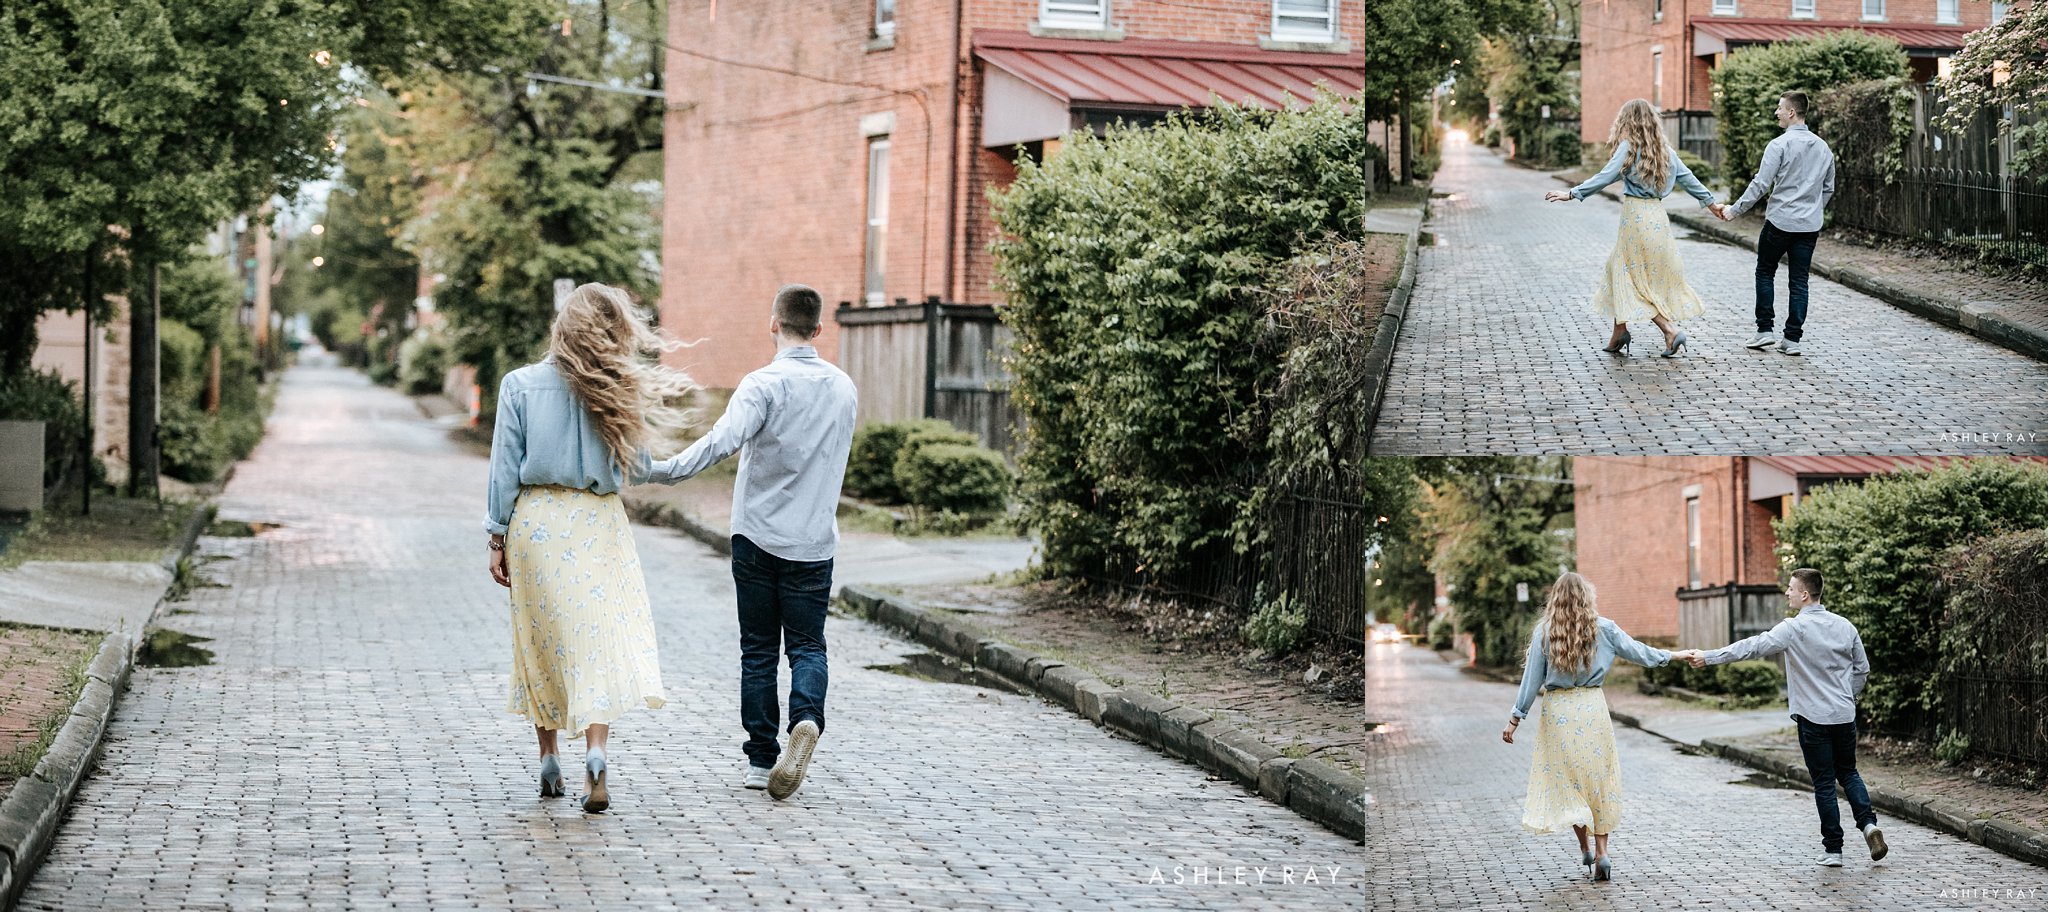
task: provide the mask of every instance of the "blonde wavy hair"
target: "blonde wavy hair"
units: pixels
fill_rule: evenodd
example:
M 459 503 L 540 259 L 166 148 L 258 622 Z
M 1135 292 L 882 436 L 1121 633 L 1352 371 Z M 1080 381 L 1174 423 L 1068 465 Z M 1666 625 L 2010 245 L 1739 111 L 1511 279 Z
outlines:
M 1570 673 L 1584 672 L 1591 660 L 1599 616 L 1595 607 L 1595 594 L 1593 586 L 1576 572 L 1565 572 L 1555 582 L 1550 590 L 1543 618 L 1546 628 L 1545 652 L 1551 664 Z
M 1660 126 L 1658 112 L 1647 100 L 1635 99 L 1624 104 L 1616 116 L 1610 137 L 1610 144 L 1626 140 L 1635 152 L 1635 160 L 1631 169 L 1652 188 L 1661 188 L 1671 175 L 1671 153 Z
M 557 369 L 590 417 L 621 473 L 630 479 L 639 454 L 655 437 L 666 437 L 689 422 L 690 414 L 680 402 L 698 387 L 686 374 L 660 364 L 660 355 L 682 346 L 663 338 L 625 290 L 599 283 L 586 283 L 573 290 L 553 324 L 550 347 Z

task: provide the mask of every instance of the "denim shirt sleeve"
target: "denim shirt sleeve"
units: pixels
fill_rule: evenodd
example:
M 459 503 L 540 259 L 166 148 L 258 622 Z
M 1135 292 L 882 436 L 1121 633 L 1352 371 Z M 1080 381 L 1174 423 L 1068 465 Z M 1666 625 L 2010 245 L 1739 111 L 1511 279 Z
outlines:
M 1616 624 L 1609 623 L 1604 626 L 1609 645 L 1616 656 L 1645 667 L 1657 667 L 1669 662 L 1672 654 L 1668 651 L 1643 644 L 1631 637 Z
M 1714 194 L 1709 190 L 1673 151 L 1672 156 L 1673 173 L 1675 184 L 1699 202 L 1702 208 L 1710 206 L 1714 201 Z
M 725 411 L 707 434 L 677 456 L 653 462 L 647 476 L 648 481 L 672 484 L 692 477 L 735 453 L 765 425 L 771 403 L 764 385 L 749 376 L 736 389 Z
M 1532 632 L 1530 644 L 1525 659 L 1525 668 L 1517 698 L 1511 714 L 1514 719 L 1524 719 L 1548 676 L 1547 656 L 1543 648 L 1543 627 L 1540 623 Z
M 1629 143 L 1624 140 L 1616 143 L 1615 151 L 1607 164 L 1597 174 L 1575 187 L 1570 192 L 1574 198 L 1582 201 L 1591 195 L 1620 179 L 1629 159 Z
M 503 535 L 507 530 L 513 505 L 520 487 L 520 469 L 525 453 L 525 439 L 519 392 L 511 388 L 509 374 L 501 380 L 497 400 L 490 463 L 485 527 L 492 535 Z

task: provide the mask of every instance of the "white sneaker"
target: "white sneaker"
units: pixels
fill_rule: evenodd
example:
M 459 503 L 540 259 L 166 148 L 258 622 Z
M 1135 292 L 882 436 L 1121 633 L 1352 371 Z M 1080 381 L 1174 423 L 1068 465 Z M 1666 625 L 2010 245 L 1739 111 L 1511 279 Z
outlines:
M 746 767 L 744 782 L 744 788 L 758 790 L 768 788 L 771 769 L 754 766 L 750 763 Z
M 1746 348 L 1761 350 L 1777 344 L 1778 340 L 1774 334 L 1768 333 L 1757 333 L 1746 344 Z
M 1826 852 L 1817 860 L 1817 864 L 1822 866 L 1839 867 L 1843 866 L 1842 855 L 1838 852 Z
M 1873 861 L 1882 860 L 1888 853 L 1888 848 L 1882 830 L 1874 823 L 1862 829 L 1867 844 Z
M 1777 344 L 1777 350 L 1782 354 L 1796 356 L 1801 355 L 1801 349 L 1799 341 L 1785 340 Z
M 770 797 L 780 802 L 796 792 L 803 782 L 820 733 L 819 725 L 814 721 L 806 719 L 797 723 L 790 731 L 788 748 L 781 756 L 777 764 L 771 772 L 768 790 Z

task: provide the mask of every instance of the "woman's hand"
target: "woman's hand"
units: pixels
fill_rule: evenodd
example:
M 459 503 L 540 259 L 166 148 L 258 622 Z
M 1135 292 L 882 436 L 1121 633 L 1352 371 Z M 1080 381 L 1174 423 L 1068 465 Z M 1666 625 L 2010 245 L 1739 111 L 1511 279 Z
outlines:
M 1512 718 L 1502 732 L 1502 738 L 1504 742 L 1510 744 L 1514 743 L 1514 733 L 1520 721 Z
M 494 581 L 506 588 L 510 588 L 509 569 L 504 544 L 503 536 L 493 535 L 490 540 L 489 561 L 490 572 Z
M 1552 190 L 1545 193 L 1545 200 L 1551 202 L 1561 202 L 1572 201 L 1576 198 L 1569 192 Z

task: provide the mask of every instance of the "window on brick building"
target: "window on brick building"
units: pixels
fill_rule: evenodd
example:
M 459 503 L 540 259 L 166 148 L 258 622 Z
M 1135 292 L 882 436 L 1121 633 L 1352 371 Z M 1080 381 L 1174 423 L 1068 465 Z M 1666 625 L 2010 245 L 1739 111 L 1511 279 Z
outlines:
M 1281 41 L 1310 42 L 1329 42 L 1335 40 L 1336 0 L 1273 0 L 1272 38 Z
M 1716 15 L 1734 15 L 1738 13 L 1737 4 L 1737 0 L 1713 0 L 1711 11 Z
M 1664 0 L 1654 0 L 1653 7 L 1653 21 L 1661 22 L 1664 15 Z
M 1108 0 L 1039 0 L 1039 21 L 1042 26 L 1057 28 L 1102 29 L 1107 27 L 1107 12 Z
M 1815 0 L 1792 0 L 1792 17 L 1797 18 L 1813 18 L 1816 14 Z
M 1701 570 L 1701 512 L 1700 498 L 1696 496 L 1688 496 L 1685 502 L 1688 545 L 1687 544 L 1688 588 L 1697 589 L 1704 585 Z
M 2000 2 L 2000 0 L 1992 0 L 1990 5 L 1991 9 L 1991 17 L 1993 24 L 2002 21 L 2006 16 L 2010 10 L 2011 6 L 2010 2 Z
M 884 275 L 884 256 L 886 244 L 889 181 L 888 172 L 890 142 L 887 136 L 871 138 L 868 148 L 868 188 L 865 253 L 864 299 L 869 306 L 879 306 L 886 302 Z
M 1937 22 L 1944 24 L 1959 24 L 1959 17 L 1958 0 L 1937 0 Z
M 895 16 L 896 0 L 875 0 L 874 34 L 878 37 L 893 36 L 895 32 Z
M 1651 103 L 1661 111 L 1663 105 L 1662 92 L 1664 81 L 1663 53 L 1661 49 L 1652 51 L 1652 71 L 1653 75 Z
M 1885 16 L 1885 0 L 1862 0 L 1862 19 L 1867 20 L 1883 20 Z

